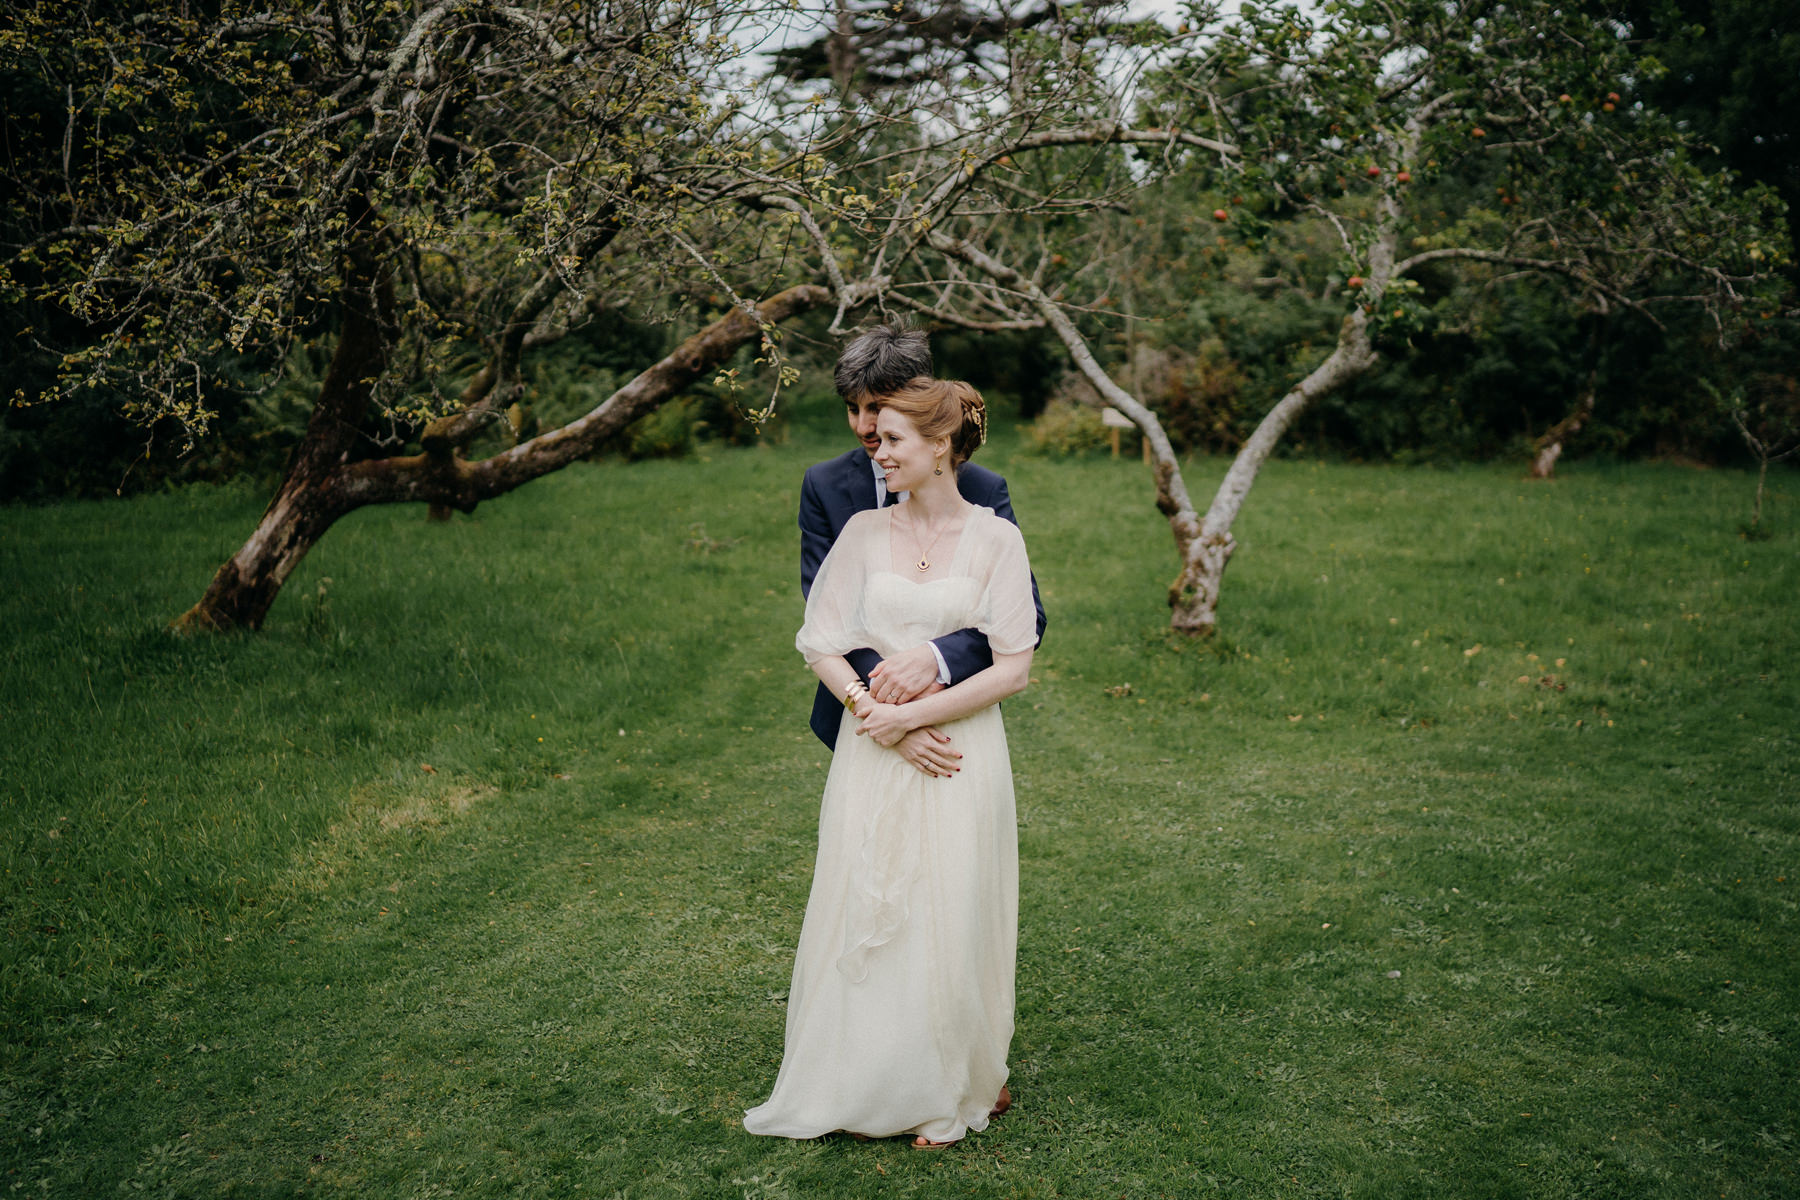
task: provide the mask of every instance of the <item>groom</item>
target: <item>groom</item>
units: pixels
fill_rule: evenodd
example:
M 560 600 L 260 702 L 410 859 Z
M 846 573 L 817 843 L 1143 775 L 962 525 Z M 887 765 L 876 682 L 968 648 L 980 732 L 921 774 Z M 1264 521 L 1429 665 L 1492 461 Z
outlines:
M 878 325 L 859 335 L 845 348 L 835 368 L 834 380 L 859 447 L 808 469 L 803 480 L 799 513 L 802 593 L 808 595 L 820 565 L 843 528 L 855 513 L 897 501 L 887 494 L 883 472 L 872 462 L 879 445 L 875 430 L 878 398 L 916 377 L 933 374 L 928 339 L 922 331 Z M 854 650 L 846 656 L 878 701 L 899 704 L 970 677 L 993 663 L 986 636 L 976 630 L 963 628 L 883 660 L 871 649 Z M 959 757 L 948 736 L 929 726 L 911 732 L 893 747 L 909 762 L 928 774 L 947 775 L 956 770 Z M 971 462 L 959 467 L 957 482 L 963 498 L 1017 524 L 1003 477 Z M 815 697 L 810 727 L 828 747 L 833 748 L 844 706 L 821 684 Z M 1040 643 L 1047 622 L 1034 576 L 1033 589 Z

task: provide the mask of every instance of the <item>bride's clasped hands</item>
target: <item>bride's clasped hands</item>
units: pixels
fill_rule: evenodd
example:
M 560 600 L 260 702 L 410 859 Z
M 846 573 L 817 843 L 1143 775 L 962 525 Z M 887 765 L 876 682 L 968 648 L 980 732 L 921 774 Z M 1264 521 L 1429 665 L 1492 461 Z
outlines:
M 937 661 L 928 642 L 875 664 L 869 683 L 850 711 L 861 723 L 871 716 L 875 707 L 899 710 L 911 702 L 943 691 L 945 686 L 937 677 Z M 927 776 L 946 779 L 961 770 L 962 753 L 955 748 L 950 737 L 933 725 L 905 719 L 911 714 L 890 714 L 889 720 L 879 721 L 873 726 L 859 725 L 855 732 L 860 736 L 870 736 L 878 745 L 894 750 L 907 762 Z M 889 737 L 889 727 L 896 722 L 902 727 Z
M 905 736 L 918 726 L 908 719 L 905 704 L 886 704 L 867 699 L 854 710 L 861 723 L 855 732 L 859 736 L 867 736 L 883 747 L 893 747 Z

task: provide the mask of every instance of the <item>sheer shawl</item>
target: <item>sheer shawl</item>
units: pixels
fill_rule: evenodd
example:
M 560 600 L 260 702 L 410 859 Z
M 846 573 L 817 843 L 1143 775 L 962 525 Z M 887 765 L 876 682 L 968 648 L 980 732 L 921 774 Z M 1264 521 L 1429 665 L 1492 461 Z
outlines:
M 822 563 L 807 601 L 804 622 L 796 637 L 796 647 L 809 664 L 867 646 L 888 654 L 908 647 L 902 643 L 913 631 L 894 628 L 889 616 L 869 604 L 869 582 L 880 574 L 893 574 L 889 533 L 893 509 L 860 512 L 847 524 Z M 974 584 L 975 597 L 963 624 L 929 634 L 932 638 L 968 626 L 982 631 L 995 654 L 1018 653 L 1036 645 L 1036 617 L 1029 563 L 1022 535 L 1016 526 L 983 507 L 973 507 L 959 540 L 950 572 L 931 583 L 963 578 Z

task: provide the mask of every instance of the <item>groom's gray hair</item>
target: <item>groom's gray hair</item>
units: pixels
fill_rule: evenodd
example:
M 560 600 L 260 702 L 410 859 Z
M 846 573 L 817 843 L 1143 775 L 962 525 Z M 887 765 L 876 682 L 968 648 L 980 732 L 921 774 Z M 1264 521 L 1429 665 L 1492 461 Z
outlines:
M 839 395 L 847 402 L 856 402 L 866 394 L 885 395 L 894 392 L 915 377 L 933 375 L 933 364 L 927 335 L 923 331 L 894 325 L 876 325 L 860 333 L 844 349 L 834 369 L 834 382 Z

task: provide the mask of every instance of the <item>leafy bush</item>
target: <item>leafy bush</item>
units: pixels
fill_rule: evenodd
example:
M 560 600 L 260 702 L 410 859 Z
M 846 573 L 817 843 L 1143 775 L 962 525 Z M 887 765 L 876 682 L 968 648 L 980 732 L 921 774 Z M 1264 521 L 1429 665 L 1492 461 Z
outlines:
M 1027 427 L 1027 448 L 1033 452 L 1053 457 L 1066 457 L 1084 454 L 1110 445 L 1109 431 L 1095 408 L 1063 397 L 1051 401 L 1042 414 Z
M 692 397 L 684 396 L 666 403 L 632 423 L 615 442 L 623 442 L 618 448 L 626 459 L 633 461 L 656 458 L 684 458 L 692 452 L 696 438 L 696 402 Z
M 1132 370 L 1137 379 L 1141 399 L 1153 409 L 1179 451 L 1232 452 L 1242 443 L 1246 416 L 1244 395 L 1247 377 L 1220 337 L 1203 338 L 1192 356 L 1174 347 L 1139 346 L 1134 350 Z

